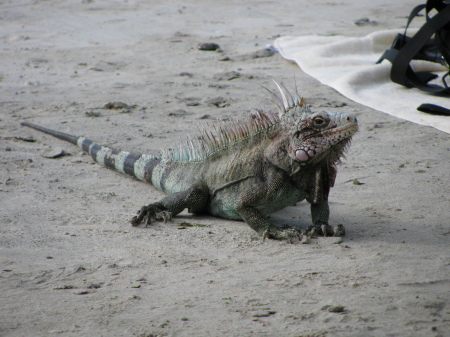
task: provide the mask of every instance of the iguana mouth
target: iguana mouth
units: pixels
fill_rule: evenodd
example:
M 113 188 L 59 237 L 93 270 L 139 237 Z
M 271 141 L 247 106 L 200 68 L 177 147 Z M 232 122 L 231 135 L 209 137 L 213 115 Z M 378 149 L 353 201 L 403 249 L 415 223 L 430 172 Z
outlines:
M 328 145 L 333 142 L 335 145 L 331 147 L 334 148 L 339 144 L 342 149 L 345 148 L 345 143 L 349 142 L 351 138 L 358 128 L 356 124 L 348 124 L 341 126 L 320 132 L 315 132 L 309 135 L 304 139 L 319 138 L 327 141 L 315 144 L 306 144 L 301 148 L 297 148 L 295 151 L 295 156 L 299 161 L 304 162 L 313 158 L 320 154 L 324 151 L 324 147 L 328 149 Z
M 327 130 L 323 131 L 322 134 L 327 137 L 332 137 L 337 134 L 339 135 L 339 138 L 348 138 L 354 135 L 354 134 L 358 129 L 358 125 L 355 123 L 351 123 L 344 125 Z

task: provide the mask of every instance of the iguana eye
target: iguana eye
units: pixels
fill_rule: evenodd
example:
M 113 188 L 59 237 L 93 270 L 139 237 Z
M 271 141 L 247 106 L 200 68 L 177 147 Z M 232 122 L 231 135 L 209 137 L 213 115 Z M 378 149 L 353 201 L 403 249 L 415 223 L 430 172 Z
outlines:
M 325 122 L 325 120 L 321 117 L 317 117 L 315 118 L 314 119 L 314 123 L 316 126 L 320 126 L 324 124 Z

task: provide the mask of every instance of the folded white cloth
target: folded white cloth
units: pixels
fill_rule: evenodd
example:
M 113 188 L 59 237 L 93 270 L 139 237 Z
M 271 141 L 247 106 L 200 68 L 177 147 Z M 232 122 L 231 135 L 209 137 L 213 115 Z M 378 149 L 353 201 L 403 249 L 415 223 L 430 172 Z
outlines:
M 434 96 L 414 88 L 407 88 L 392 82 L 389 77 L 391 65 L 389 61 L 385 60 L 380 64 L 375 64 L 386 49 L 390 48 L 395 37 L 399 31 L 393 30 L 375 32 L 361 38 L 338 36 L 287 36 L 276 39 L 274 45 L 283 57 L 296 62 L 304 72 L 317 79 L 322 83 L 331 87 L 350 99 L 359 103 L 403 119 L 419 124 L 431 126 L 445 132 L 450 133 L 450 116 L 440 116 L 427 114 L 416 110 L 421 103 L 430 103 L 450 108 L 450 98 Z M 434 81 L 437 84 L 441 84 L 440 79 L 445 72 L 446 68 L 438 64 L 424 61 L 413 61 L 411 65 L 415 71 L 430 71 L 439 75 L 439 79 Z M 414 30 L 410 29 L 408 36 L 414 35 Z

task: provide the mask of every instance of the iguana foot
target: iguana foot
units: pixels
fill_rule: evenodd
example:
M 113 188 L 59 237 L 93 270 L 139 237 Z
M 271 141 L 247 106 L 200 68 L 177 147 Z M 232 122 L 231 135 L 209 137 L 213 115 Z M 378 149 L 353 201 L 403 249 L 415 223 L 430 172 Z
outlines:
M 130 222 L 133 226 L 137 226 L 141 223 L 144 223 L 145 227 L 149 226 L 151 222 L 151 219 L 162 220 L 166 223 L 172 219 L 172 213 L 162 209 L 158 205 L 152 204 L 147 205 L 149 206 L 144 206 L 138 211 L 137 215 L 132 218 Z
M 309 226 L 307 229 L 303 234 L 307 235 L 311 237 L 316 236 L 321 236 L 326 237 L 335 235 L 335 230 L 329 225 L 325 223 L 319 222 L 315 224 L 317 225 Z
M 264 241 L 266 238 L 277 240 L 288 240 L 291 244 L 295 240 L 300 240 L 302 239 L 302 235 L 301 231 L 293 228 L 280 229 L 276 229 L 273 228 L 265 230 L 262 234 L 263 238 Z

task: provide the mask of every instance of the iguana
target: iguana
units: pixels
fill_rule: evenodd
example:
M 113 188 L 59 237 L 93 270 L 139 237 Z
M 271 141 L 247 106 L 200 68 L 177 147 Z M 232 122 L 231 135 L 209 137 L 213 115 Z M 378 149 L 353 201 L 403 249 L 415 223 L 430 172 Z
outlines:
M 264 238 L 289 239 L 299 234 L 316 233 L 326 236 L 334 234 L 334 230 L 328 223 L 329 217 L 328 194 L 334 184 L 337 172 L 336 166 L 358 128 L 356 116 L 341 112 L 312 112 L 296 90 L 293 97 L 284 86 L 275 83 L 280 91 L 279 95 L 267 89 L 271 99 L 278 106 L 279 113 L 256 111 L 244 122 L 235 122 L 228 126 L 217 126 L 215 132 L 202 131 L 197 139 L 189 141 L 178 149 L 168 149 L 155 156 L 114 150 L 99 145 L 88 139 L 52 130 L 27 122 L 21 124 L 43 132 L 77 145 L 97 162 L 107 167 L 151 184 L 169 195 L 160 201 L 145 206 L 130 220 L 133 227 L 143 223 L 147 226 L 152 219 L 169 220 L 187 208 L 191 214 L 207 213 L 222 218 L 243 220 Z M 271 223 L 266 215 L 305 199 L 311 204 L 312 226 L 303 232 L 293 229 L 283 229 Z M 337 232 L 343 233 L 341 226 Z

